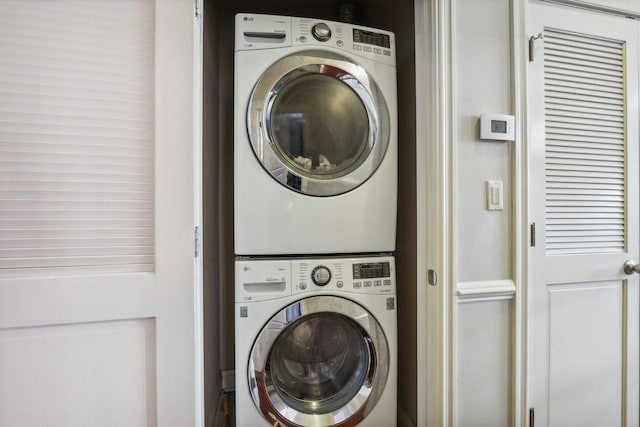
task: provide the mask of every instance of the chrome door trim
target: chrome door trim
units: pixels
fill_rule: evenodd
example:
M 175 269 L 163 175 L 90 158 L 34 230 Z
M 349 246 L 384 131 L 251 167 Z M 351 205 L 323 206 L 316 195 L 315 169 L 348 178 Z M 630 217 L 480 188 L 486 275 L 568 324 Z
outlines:
M 320 426 L 354 426 L 361 422 L 375 406 L 384 390 L 389 372 L 390 356 L 387 340 L 382 327 L 371 313 L 355 302 L 345 298 L 325 295 L 308 297 L 295 302 L 282 309 L 265 324 L 253 344 L 248 363 L 248 386 L 255 404 L 264 417 L 272 423 L 277 421 L 280 425 L 305 427 Z M 269 381 L 268 362 L 273 345 L 280 334 L 292 323 L 307 316 L 319 313 L 335 313 L 343 315 L 358 325 L 363 330 L 363 336 L 370 354 L 370 359 L 366 379 L 354 397 L 343 407 L 327 413 L 305 413 L 295 410 L 286 404 Z
M 269 67 L 257 82 L 249 99 L 247 118 L 248 136 L 255 154 L 267 172 L 282 185 L 301 193 L 314 196 L 332 196 L 342 194 L 354 189 L 362 184 L 373 175 L 381 163 L 388 147 L 390 134 L 390 121 L 388 109 L 380 88 L 364 69 L 344 56 L 325 51 L 311 50 L 292 54 L 282 58 Z M 367 111 L 369 131 L 366 150 L 369 154 L 360 163 L 338 175 L 324 174 L 320 176 L 311 174 L 299 167 L 281 151 L 272 138 L 269 127 L 270 110 L 280 90 L 288 83 L 300 77 L 311 74 L 320 74 L 334 77 L 350 87 L 359 97 Z M 296 186 L 292 186 L 291 182 L 296 182 Z

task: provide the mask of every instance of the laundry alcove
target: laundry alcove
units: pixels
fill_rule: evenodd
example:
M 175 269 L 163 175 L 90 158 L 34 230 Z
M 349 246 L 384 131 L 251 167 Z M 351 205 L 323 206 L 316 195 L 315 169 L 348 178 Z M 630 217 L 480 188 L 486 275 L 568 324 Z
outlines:
M 233 274 L 233 101 L 234 15 L 243 12 L 319 18 L 339 21 L 340 1 L 307 0 L 303 2 L 288 0 L 261 1 L 251 0 L 204 0 L 203 143 L 203 193 L 204 209 L 203 224 L 205 388 L 205 425 L 218 427 L 224 424 L 222 410 L 222 382 L 221 371 L 234 369 Z M 353 23 L 393 31 L 396 36 L 398 91 L 398 215 L 396 251 L 399 343 L 398 402 L 399 425 L 405 424 L 403 420 L 415 425 L 417 414 L 416 389 L 416 235 L 416 182 L 415 129 L 416 97 L 414 1 L 408 0 L 390 1 L 376 0 L 350 1 L 353 6 Z

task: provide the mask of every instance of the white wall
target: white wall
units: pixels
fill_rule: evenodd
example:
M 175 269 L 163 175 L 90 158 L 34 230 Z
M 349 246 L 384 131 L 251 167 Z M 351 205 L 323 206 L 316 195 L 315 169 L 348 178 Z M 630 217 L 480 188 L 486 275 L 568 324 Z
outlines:
M 452 26 L 452 160 L 453 234 L 452 281 L 454 302 L 453 311 L 453 367 L 452 422 L 459 426 L 505 426 L 513 423 L 513 345 L 514 249 L 514 173 L 513 142 L 489 142 L 479 140 L 479 117 L 481 113 L 513 114 L 511 8 L 511 0 L 453 0 L 451 12 Z M 504 209 L 499 211 L 486 210 L 485 183 L 488 179 L 503 181 Z
M 510 256 L 512 251 L 510 235 L 511 225 L 511 175 L 510 160 L 511 142 L 488 142 L 479 140 L 479 117 L 482 112 L 512 114 L 511 101 L 511 56 L 509 0 L 454 0 L 453 15 L 454 42 L 453 47 L 454 73 L 454 146 L 456 174 L 455 188 L 457 223 L 457 280 L 461 282 L 503 279 L 511 279 Z M 486 211 L 485 180 L 502 180 L 504 185 L 505 207 L 502 211 Z
M 458 308 L 457 343 L 457 377 L 454 385 L 456 389 L 457 417 L 457 426 L 490 427 L 511 425 L 511 417 L 513 412 L 512 399 L 513 384 L 509 374 L 513 365 L 511 347 L 513 327 L 509 319 L 511 315 L 511 300 L 497 299 L 499 300 L 460 303 Z

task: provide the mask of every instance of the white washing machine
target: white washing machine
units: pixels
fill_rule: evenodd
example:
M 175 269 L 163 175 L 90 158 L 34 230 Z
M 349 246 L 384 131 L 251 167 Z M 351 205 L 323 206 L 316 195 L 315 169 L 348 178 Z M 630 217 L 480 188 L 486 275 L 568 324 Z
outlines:
M 397 407 L 397 332 L 395 266 L 393 256 L 309 259 L 236 260 L 235 323 L 236 423 L 238 427 L 281 426 L 369 426 L 391 427 L 396 425 Z
M 239 255 L 287 255 L 390 252 L 395 250 L 397 190 L 397 102 L 394 33 L 350 24 L 314 19 L 239 13 L 236 17 L 234 81 L 235 115 L 234 167 L 235 253 Z

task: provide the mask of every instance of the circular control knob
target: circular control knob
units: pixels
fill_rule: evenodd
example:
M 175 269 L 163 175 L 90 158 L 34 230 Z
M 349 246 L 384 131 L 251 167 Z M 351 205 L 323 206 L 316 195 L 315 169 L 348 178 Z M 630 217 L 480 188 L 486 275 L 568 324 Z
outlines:
M 315 39 L 323 42 L 328 41 L 331 37 L 331 31 L 328 25 L 324 23 L 318 23 L 312 27 L 312 34 Z
M 327 267 L 323 266 L 318 266 L 313 269 L 311 276 L 313 282 L 318 286 L 325 286 L 330 282 L 331 278 L 331 272 Z

